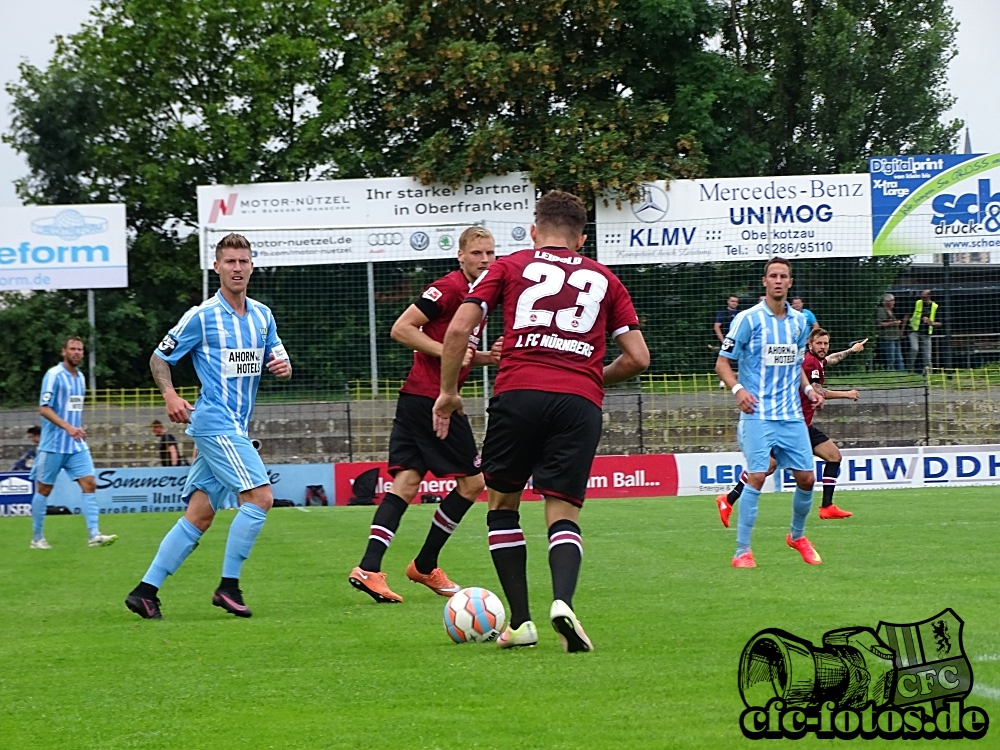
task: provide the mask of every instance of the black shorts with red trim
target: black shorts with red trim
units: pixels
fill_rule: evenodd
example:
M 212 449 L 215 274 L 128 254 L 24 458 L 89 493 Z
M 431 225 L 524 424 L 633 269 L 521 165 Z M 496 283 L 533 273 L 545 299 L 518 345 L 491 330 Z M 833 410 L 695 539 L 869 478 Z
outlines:
M 811 446 L 813 448 L 831 439 L 827 435 L 817 428 L 810 424 L 808 428 L 808 432 Z
M 439 478 L 472 476 L 482 473 L 474 436 L 467 417 L 456 413 L 452 415 L 448 435 L 445 440 L 439 439 L 433 429 L 432 411 L 434 399 L 424 396 L 406 393 L 400 393 L 389 441 L 389 473 L 393 476 L 400 471 L 409 469 L 417 471 L 422 476 L 429 471 Z
M 580 395 L 529 390 L 512 390 L 495 395 L 490 401 L 488 426 L 483 448 L 483 470 L 488 488 L 504 493 L 523 491 L 529 477 L 533 477 L 534 492 L 564 500 L 578 507 L 583 505 L 591 467 L 602 432 L 602 413 L 600 407 Z

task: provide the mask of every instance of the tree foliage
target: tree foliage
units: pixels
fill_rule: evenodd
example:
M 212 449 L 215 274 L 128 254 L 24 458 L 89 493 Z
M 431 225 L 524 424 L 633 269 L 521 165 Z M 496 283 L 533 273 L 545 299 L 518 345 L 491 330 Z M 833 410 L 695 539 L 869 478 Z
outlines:
M 722 28 L 722 49 L 731 67 L 722 89 L 736 96 L 719 99 L 714 126 L 700 132 L 715 175 L 834 173 L 865 170 L 869 155 L 952 152 L 961 123 L 941 121 L 955 101 L 946 90 L 947 66 L 955 54 L 956 25 L 947 0 L 730 0 Z
M 23 200 L 40 204 L 118 201 L 126 203 L 130 236 L 130 288 L 98 292 L 99 382 L 109 387 L 148 385 L 147 354 L 183 310 L 200 299 L 194 188 L 200 184 L 413 174 L 427 181 L 455 182 L 518 170 L 529 171 L 539 187 L 572 189 L 591 201 L 608 187 L 629 196 L 646 179 L 855 170 L 869 154 L 949 150 L 959 125 L 940 121 L 951 102 L 942 80 L 954 50 L 955 24 L 945 0 L 546 0 L 535 3 L 501 0 L 253 0 L 103 0 L 79 34 L 58 41 L 55 57 L 44 71 L 24 64 L 19 82 L 10 85 L 15 120 L 6 140 L 27 157 L 30 172 L 18 186 Z M 0 302 L 0 336 L 9 355 L 0 362 L 0 399 L 31 400 L 41 369 L 56 360 L 61 335 L 88 330 L 80 292 L 6 295 Z M 329 325 L 357 349 L 365 321 L 332 317 Z M 317 274 L 331 284 L 355 282 L 355 270 L 328 268 Z M 312 311 L 288 309 L 282 316 L 305 331 Z M 279 295 L 283 282 L 275 276 L 267 281 Z

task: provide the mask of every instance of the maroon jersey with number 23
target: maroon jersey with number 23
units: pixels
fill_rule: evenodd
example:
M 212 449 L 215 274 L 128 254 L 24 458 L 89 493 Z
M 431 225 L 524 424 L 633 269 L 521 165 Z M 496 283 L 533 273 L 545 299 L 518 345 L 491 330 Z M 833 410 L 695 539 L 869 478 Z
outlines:
M 638 320 L 629 294 L 622 283 L 606 266 L 565 248 L 546 247 L 522 250 L 499 259 L 474 282 L 465 301 L 481 304 L 486 315 L 501 303 L 504 315 L 504 344 L 495 386 L 496 393 L 514 390 L 533 390 L 581 395 L 601 407 L 604 393 L 603 372 L 607 333 L 614 337 L 638 327 Z

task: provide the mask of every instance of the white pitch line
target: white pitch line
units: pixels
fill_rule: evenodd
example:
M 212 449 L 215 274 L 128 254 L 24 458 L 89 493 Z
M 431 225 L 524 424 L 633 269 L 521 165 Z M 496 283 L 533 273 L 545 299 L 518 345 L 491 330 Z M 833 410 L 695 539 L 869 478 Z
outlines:
M 312 512 L 308 509 L 303 507 L 298 506 L 294 506 L 296 510 L 300 511 L 301 512 L 308 513 Z
M 1000 654 L 986 654 L 982 655 L 974 656 L 970 661 L 977 662 L 995 662 L 1000 661 Z

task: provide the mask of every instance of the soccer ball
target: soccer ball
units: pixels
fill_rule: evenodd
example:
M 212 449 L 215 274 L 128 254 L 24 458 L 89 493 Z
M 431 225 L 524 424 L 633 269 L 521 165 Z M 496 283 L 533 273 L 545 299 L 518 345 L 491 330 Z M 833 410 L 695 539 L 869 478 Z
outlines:
M 472 642 L 486 642 L 495 640 L 500 635 L 506 620 L 505 612 L 502 602 L 494 593 L 480 587 L 472 587 L 461 590 L 448 599 L 444 609 L 444 625 L 449 636 L 455 643 Z

